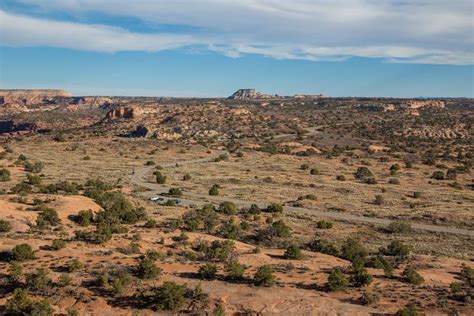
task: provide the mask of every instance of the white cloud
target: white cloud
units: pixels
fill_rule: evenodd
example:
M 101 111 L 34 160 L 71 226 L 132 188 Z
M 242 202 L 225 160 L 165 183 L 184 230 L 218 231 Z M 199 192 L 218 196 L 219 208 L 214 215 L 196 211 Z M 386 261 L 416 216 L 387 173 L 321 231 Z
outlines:
M 177 48 L 198 43 L 191 36 L 170 34 L 144 34 L 132 33 L 120 28 L 101 25 L 91 25 L 67 22 L 62 22 L 37 19 L 29 17 L 11 14 L 0 10 L 1 40 L 2 43 L 13 47 L 30 46 L 46 46 L 96 51 L 103 52 L 113 52 L 125 50 L 130 51 L 157 51 Z
M 3 43 L 14 46 L 26 46 L 41 45 L 110 52 L 129 50 L 155 51 L 190 46 L 197 46 L 233 57 L 237 57 L 243 54 L 259 54 L 280 59 L 343 60 L 354 56 L 385 59 L 394 62 L 406 62 L 448 64 L 474 64 L 473 0 L 294 0 L 185 0 L 147 0 L 21 0 L 21 2 L 37 7 L 40 14 L 56 11 L 79 17 L 93 12 L 113 16 L 133 17 L 155 25 L 168 24 L 190 26 L 192 31 L 163 34 L 135 33 L 122 28 L 55 21 L 11 14 L 6 12 L 1 13 Z

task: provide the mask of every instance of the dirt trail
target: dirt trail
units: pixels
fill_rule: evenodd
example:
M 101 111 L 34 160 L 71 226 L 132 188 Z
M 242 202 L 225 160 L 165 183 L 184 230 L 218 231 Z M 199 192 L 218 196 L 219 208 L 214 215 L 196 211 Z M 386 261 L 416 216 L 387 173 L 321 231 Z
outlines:
M 358 222 L 381 225 L 389 225 L 393 220 L 353 215 L 339 212 L 322 211 L 300 207 L 285 206 L 285 211 L 300 214 L 309 215 L 338 220 Z M 185 206 L 196 205 L 198 206 L 207 203 L 218 203 L 226 201 L 230 201 L 241 207 L 255 204 L 263 208 L 268 204 L 256 201 L 249 201 L 226 197 L 212 196 L 190 192 L 183 192 L 183 197 L 179 198 L 180 204 Z M 144 167 L 136 170 L 130 177 L 132 183 L 150 190 L 142 194 L 146 197 L 159 196 L 165 201 L 173 198 L 162 195 L 167 192 L 171 187 L 155 183 L 151 183 L 146 180 L 146 176 L 151 173 L 154 167 Z M 412 228 L 431 232 L 444 233 L 474 237 L 474 231 L 460 228 L 434 225 L 410 222 Z M 214 161 L 215 158 L 200 158 L 184 161 L 178 161 L 163 163 L 158 163 L 163 167 L 175 167 L 176 164 L 181 165 L 210 162 Z M 225 151 L 218 154 L 226 153 Z

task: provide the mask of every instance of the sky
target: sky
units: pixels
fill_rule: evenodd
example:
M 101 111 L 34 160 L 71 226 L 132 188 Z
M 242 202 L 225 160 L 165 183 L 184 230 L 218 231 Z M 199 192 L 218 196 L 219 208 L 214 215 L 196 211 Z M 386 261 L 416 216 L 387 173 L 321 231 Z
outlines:
M 474 97 L 474 0 L 195 0 L 1 0 L 0 5 L 0 88 L 61 88 L 78 95 L 126 95 L 200 97 L 225 97 L 240 88 L 253 88 L 266 93 L 283 95 L 306 94 L 322 94 L 330 96 L 457 97 Z

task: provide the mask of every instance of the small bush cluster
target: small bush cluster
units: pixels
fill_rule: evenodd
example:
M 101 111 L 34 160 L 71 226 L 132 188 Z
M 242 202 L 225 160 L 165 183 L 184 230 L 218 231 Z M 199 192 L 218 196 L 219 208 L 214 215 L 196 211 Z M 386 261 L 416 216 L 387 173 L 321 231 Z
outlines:
M 253 283 L 255 286 L 259 286 L 270 287 L 274 285 L 275 281 L 275 277 L 273 274 L 273 269 L 268 265 L 263 265 L 258 268 L 255 274 L 253 279 Z

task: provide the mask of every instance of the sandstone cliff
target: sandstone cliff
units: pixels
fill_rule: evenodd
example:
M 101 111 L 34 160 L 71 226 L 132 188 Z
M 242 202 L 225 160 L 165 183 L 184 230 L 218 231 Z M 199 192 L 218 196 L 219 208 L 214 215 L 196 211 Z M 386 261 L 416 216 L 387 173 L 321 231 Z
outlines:
M 56 103 L 55 99 L 67 98 L 71 98 L 73 95 L 63 90 L 53 89 L 39 89 L 35 90 L 21 89 L 0 89 L 0 105 L 5 104 L 32 105 L 43 103 L 46 104 Z

